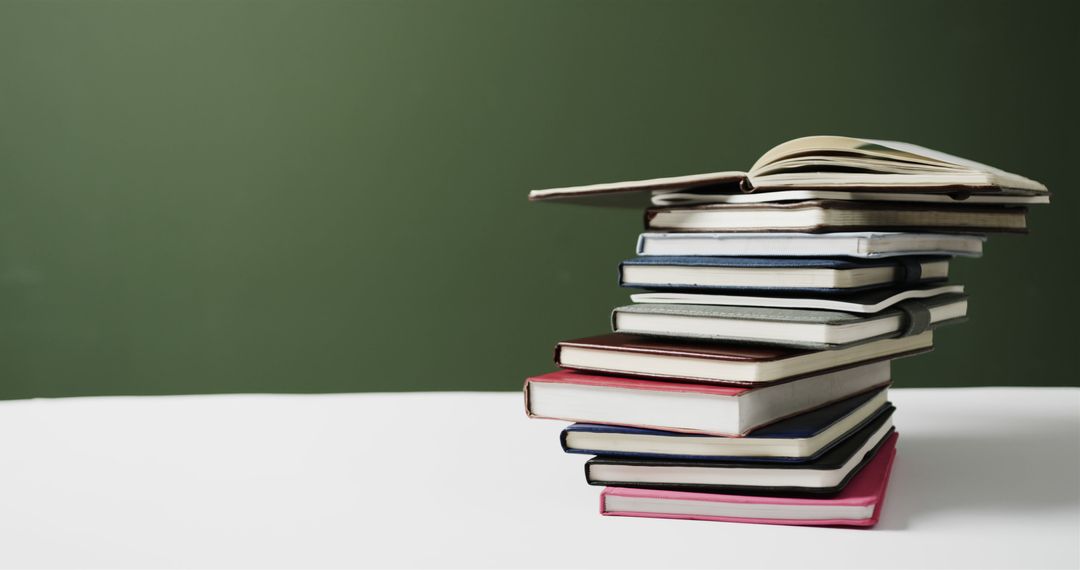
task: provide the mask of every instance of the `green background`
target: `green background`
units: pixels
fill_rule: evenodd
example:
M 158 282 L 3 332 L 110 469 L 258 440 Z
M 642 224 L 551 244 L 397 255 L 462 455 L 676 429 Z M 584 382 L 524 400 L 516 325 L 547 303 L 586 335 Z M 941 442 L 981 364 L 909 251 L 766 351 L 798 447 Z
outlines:
M 525 375 L 548 370 L 554 341 L 606 331 L 608 309 L 627 300 L 615 283 L 616 263 L 631 254 L 641 212 L 526 203 L 529 188 L 744 168 L 775 143 L 806 134 L 845 134 L 910 141 L 1037 178 L 1055 191 L 1053 205 L 1032 211 L 1029 237 L 992 237 L 984 259 L 955 262 L 954 275 L 973 295 L 969 323 L 939 331 L 936 352 L 897 363 L 897 386 L 1075 385 L 1077 194 L 1070 178 L 1078 163 L 1078 13 L 1065 2 L 570 2 L 118 1 L 0 2 L 0 397 L 191 393 L 519 389 Z

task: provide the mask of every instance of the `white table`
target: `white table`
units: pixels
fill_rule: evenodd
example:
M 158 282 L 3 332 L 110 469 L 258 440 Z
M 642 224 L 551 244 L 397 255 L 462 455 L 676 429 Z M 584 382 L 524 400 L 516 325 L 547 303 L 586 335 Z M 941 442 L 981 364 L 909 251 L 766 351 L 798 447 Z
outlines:
M 74 566 L 83 567 L 237 566 L 290 567 L 409 566 L 502 567 L 533 566 L 650 567 L 1078 567 L 1080 557 L 1080 389 L 943 389 L 893 391 L 901 447 L 882 521 L 874 530 L 827 529 L 606 517 L 597 515 L 599 489 L 583 483 L 583 457 L 562 454 L 556 440 L 560 422 L 525 419 L 519 393 L 435 393 L 303 396 L 201 396 L 10 401 L 0 405 L 0 565 L 10 567 Z

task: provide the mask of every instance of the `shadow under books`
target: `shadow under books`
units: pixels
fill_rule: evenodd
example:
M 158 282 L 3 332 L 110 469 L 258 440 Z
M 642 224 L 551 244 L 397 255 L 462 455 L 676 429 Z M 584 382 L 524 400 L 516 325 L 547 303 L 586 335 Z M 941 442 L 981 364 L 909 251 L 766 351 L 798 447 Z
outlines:
M 1032 426 L 1017 425 L 1011 422 L 1000 431 L 985 434 L 955 433 L 917 434 L 901 432 L 898 454 L 891 480 L 883 516 L 877 528 L 899 530 L 923 520 L 952 512 L 1010 513 L 1020 516 L 1030 516 L 1047 511 L 1065 509 L 1075 513 L 1080 506 L 1080 464 L 1077 457 L 1078 436 L 1075 422 L 1059 420 L 1034 420 Z

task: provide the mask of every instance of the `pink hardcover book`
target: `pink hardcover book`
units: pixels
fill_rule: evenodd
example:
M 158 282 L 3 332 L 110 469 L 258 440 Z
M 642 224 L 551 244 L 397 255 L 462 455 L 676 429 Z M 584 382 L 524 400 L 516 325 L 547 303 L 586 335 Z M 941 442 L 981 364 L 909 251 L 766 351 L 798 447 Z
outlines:
M 889 362 L 883 361 L 777 384 L 749 388 L 593 375 L 564 370 L 528 378 L 524 386 L 526 413 L 531 417 L 557 419 L 579 422 L 639 427 L 724 436 L 741 436 L 758 427 L 865 392 L 887 385 L 890 380 Z
M 894 433 L 882 446 L 874 458 L 838 495 L 828 498 L 798 498 L 732 495 L 608 487 L 601 494 L 601 515 L 701 520 L 786 525 L 871 527 L 879 521 L 894 457 L 898 435 Z

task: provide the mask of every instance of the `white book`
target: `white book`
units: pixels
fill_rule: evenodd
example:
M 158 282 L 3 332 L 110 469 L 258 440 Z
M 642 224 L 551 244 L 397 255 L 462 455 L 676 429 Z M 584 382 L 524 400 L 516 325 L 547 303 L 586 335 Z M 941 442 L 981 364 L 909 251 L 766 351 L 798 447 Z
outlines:
M 782 190 L 748 193 L 718 193 L 705 190 L 681 191 L 656 193 L 651 196 L 651 204 L 656 207 L 713 204 L 754 204 L 774 202 L 788 202 L 814 200 L 831 200 L 909 202 L 933 204 L 978 205 L 994 204 L 1001 205 L 1023 205 L 1050 204 L 1050 194 L 1026 195 L 1016 195 L 1003 193 L 966 195 L 877 191 L 873 192 L 852 190 Z
M 985 237 L 976 235 L 889 232 L 846 232 L 823 234 L 795 233 L 691 233 L 647 232 L 640 235 L 637 244 L 637 255 L 695 256 L 796 257 L 829 257 L 838 256 L 868 258 L 915 255 L 949 255 L 975 257 L 981 256 Z
M 1027 208 L 1020 206 L 968 206 L 887 202 L 861 202 L 838 200 L 808 200 L 808 201 L 753 204 L 710 204 L 695 206 L 653 208 L 646 211 L 646 228 L 651 231 L 682 232 L 747 232 L 826 233 L 868 231 L 922 232 L 976 234 L 1004 232 L 1025 233 Z

